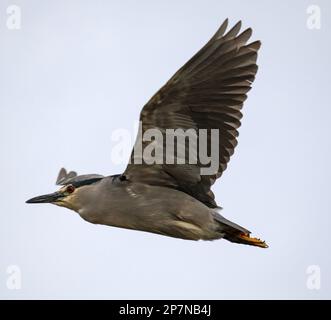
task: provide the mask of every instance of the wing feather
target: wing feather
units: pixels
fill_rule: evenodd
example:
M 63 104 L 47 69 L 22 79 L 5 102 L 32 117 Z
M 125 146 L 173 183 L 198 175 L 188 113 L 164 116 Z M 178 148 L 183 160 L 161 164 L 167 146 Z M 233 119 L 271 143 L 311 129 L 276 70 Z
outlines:
M 143 133 L 150 129 L 157 128 L 163 133 L 168 129 L 207 129 L 207 150 L 210 151 L 211 139 L 211 129 L 219 129 L 219 165 L 217 171 L 209 175 L 201 175 L 201 169 L 207 166 L 199 162 L 195 164 L 147 164 L 145 160 L 138 156 L 140 165 L 136 163 L 137 157 L 133 152 L 125 174 L 129 180 L 155 185 L 160 185 L 177 189 L 187 193 L 211 207 L 217 207 L 213 194 L 210 189 L 212 185 L 224 172 L 237 144 L 238 130 L 241 124 L 242 115 L 241 111 L 258 69 L 256 64 L 258 51 L 261 45 L 260 40 L 247 44 L 252 34 L 253 29 L 249 28 L 240 33 L 242 24 L 240 20 L 226 33 L 229 20 L 225 20 L 218 30 L 205 46 L 188 61 L 150 100 L 144 107 L 140 116 Z M 148 142 L 144 141 L 138 136 L 136 144 L 142 144 L 143 148 L 147 146 Z M 189 151 L 188 146 L 184 145 L 185 152 Z

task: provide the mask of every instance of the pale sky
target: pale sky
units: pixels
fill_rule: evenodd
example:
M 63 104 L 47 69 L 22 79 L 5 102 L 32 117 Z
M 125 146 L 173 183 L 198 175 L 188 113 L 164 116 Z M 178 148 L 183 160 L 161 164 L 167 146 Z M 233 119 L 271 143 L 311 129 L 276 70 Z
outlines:
M 21 29 L 9 30 L 6 25 L 7 9 L 13 1 L 0 0 L 0 119 L 1 162 L 0 207 L 0 298 L 29 299 L 37 298 L 166 299 L 254 299 L 302 299 L 331 298 L 330 227 L 331 223 L 330 180 L 331 146 L 330 67 L 330 2 L 319 0 L 312 2 L 321 8 L 321 29 L 311 31 L 307 26 L 309 1 L 223 1 L 219 0 L 193 1 L 80 1 L 18 0 L 14 3 L 21 8 Z M 242 18 L 244 27 L 253 27 L 253 40 L 261 40 L 263 45 L 258 59 L 259 71 L 245 106 L 238 146 L 226 172 L 213 188 L 218 203 L 224 207 L 223 215 L 250 230 L 271 245 L 268 250 L 232 244 L 224 240 L 211 242 L 190 242 L 146 233 L 89 224 L 69 210 L 49 205 L 34 206 L 25 204 L 25 200 L 37 195 L 55 191 L 56 176 L 62 166 L 80 173 L 99 173 L 105 175 L 121 173 L 126 165 L 111 162 L 112 132 L 119 129 L 133 130 L 141 109 L 151 96 L 199 49 L 206 43 L 227 16 L 231 25 Z M 8 284 L 11 266 L 17 266 L 21 276 L 21 288 L 13 291 Z M 320 270 L 320 289 L 312 288 L 308 273 L 312 270 Z

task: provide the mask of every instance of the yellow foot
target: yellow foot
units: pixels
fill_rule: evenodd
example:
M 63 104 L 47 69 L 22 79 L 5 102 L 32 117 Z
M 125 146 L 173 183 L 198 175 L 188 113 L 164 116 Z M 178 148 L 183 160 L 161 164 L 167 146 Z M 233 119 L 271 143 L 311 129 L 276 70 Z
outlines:
M 238 237 L 243 240 L 245 241 L 243 242 L 250 245 L 257 246 L 263 248 L 268 248 L 268 245 L 263 241 L 257 238 L 251 238 L 249 234 L 245 234 L 243 233 Z

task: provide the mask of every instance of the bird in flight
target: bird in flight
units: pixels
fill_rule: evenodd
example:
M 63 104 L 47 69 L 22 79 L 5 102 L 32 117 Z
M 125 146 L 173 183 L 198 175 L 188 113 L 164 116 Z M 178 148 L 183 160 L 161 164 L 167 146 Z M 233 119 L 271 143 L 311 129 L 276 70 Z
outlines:
M 250 28 L 240 33 L 241 21 L 236 24 L 228 31 L 228 20 L 226 19 L 216 33 L 203 48 L 194 55 L 149 101 L 143 108 L 140 115 L 141 127 L 128 165 L 123 174 L 107 176 L 93 174 L 81 175 L 61 169 L 56 184 L 62 187 L 56 192 L 30 199 L 26 203 L 50 203 L 76 211 L 85 220 L 92 223 L 142 231 L 189 240 L 206 240 L 225 239 L 231 242 L 267 248 L 267 243 L 257 238 L 251 237 L 251 232 L 222 216 L 211 189 L 212 185 L 224 172 L 237 144 L 238 130 L 242 116 L 241 109 L 253 82 L 258 68 L 256 64 L 258 51 L 261 45 L 259 41 L 247 43 L 253 33 Z M 206 133 L 202 135 L 196 135 L 196 143 L 187 145 L 187 139 L 177 139 L 175 145 L 177 147 L 173 161 L 150 161 L 165 144 L 163 140 L 144 139 L 144 134 L 154 129 L 162 134 L 180 129 Z M 208 169 L 208 164 L 199 158 L 194 161 L 188 161 L 185 156 L 204 149 L 211 155 L 211 161 L 218 162 L 213 171 Z M 148 149 L 153 143 L 155 148 L 152 153 L 136 152 L 136 146 L 142 150 Z M 218 152 L 213 152 L 214 146 Z M 184 158 L 184 162 L 177 161 Z

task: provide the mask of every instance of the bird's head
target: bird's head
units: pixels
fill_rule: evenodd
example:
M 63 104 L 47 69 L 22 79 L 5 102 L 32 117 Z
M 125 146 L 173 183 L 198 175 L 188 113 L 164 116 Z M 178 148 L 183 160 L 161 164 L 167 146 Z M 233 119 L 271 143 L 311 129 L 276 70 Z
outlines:
M 82 191 L 84 187 L 91 185 L 99 181 L 104 178 L 102 175 L 91 174 L 87 175 L 82 175 L 78 176 L 75 172 L 72 171 L 68 173 L 63 167 L 59 174 L 57 179 L 56 184 L 62 186 L 59 190 L 53 193 L 43 195 L 35 197 L 26 201 L 26 203 L 49 203 L 68 208 L 68 209 L 77 210 L 79 206 L 79 198 Z

